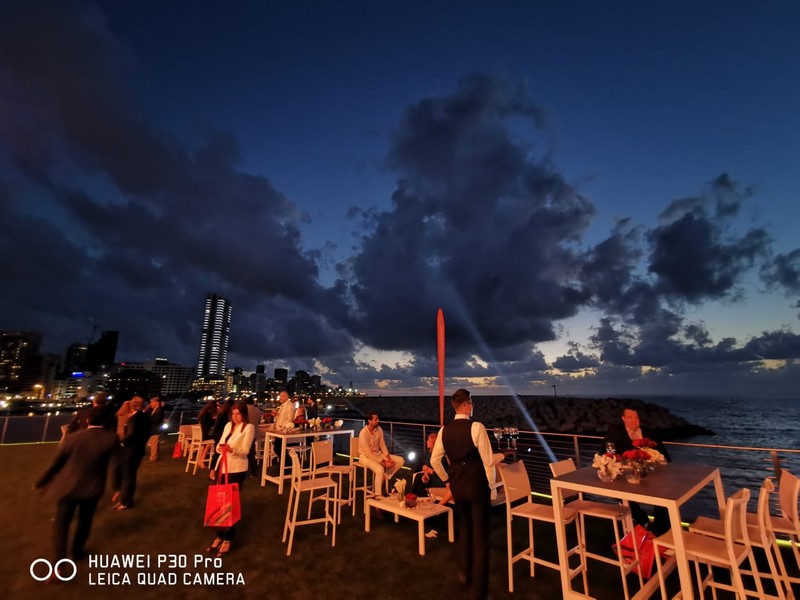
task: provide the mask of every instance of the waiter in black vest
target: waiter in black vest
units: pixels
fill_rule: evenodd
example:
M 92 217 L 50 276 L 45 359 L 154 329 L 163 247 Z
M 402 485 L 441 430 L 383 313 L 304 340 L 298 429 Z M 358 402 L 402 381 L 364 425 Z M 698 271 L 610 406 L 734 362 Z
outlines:
M 459 389 L 452 395 L 451 402 L 456 414 L 454 421 L 441 429 L 432 452 L 431 465 L 439 476 L 447 485 L 454 498 L 459 524 L 460 580 L 468 586 L 473 600 L 483 600 L 488 597 L 489 558 L 490 494 L 488 471 L 492 470 L 492 448 L 484 425 L 470 420 L 473 410 L 473 404 L 468 389 Z M 443 467 L 442 460 L 446 455 L 449 465 L 447 470 Z

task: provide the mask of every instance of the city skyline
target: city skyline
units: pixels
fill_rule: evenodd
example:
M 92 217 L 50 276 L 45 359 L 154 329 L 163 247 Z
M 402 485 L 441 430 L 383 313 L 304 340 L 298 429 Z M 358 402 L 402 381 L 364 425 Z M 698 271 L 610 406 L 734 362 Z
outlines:
M 237 307 L 230 327 L 229 365 L 280 362 L 379 394 L 429 394 L 436 389 L 436 310 L 444 309 L 447 337 L 447 388 L 467 387 L 478 393 L 548 393 L 553 386 L 573 395 L 720 394 L 754 396 L 795 396 L 800 382 L 800 266 L 797 151 L 800 86 L 793 76 L 800 6 L 780 2 L 770 7 L 716 2 L 643 7 L 580 0 L 573 4 L 406 3 L 397 7 L 357 1 L 342 6 L 208 3 L 184 11 L 167 4 L 34 0 L 6 3 L 0 11 L 0 256 L 6 268 L 0 304 L 0 329 L 42 331 L 45 351 L 60 351 L 98 326 L 120 331 L 119 356 L 132 362 L 163 356 L 179 364 L 196 365 L 202 330 L 197 306 L 211 289 Z

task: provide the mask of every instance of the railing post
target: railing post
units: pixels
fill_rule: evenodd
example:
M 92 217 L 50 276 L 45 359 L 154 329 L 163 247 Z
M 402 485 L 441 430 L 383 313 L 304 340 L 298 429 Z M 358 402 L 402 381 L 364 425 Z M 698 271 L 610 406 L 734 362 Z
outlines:
M 770 457 L 775 475 L 776 481 L 780 481 L 782 471 L 781 460 L 778 455 L 777 450 L 770 450 Z
M 577 435 L 573 435 L 573 443 L 575 455 L 576 468 L 581 468 L 580 447 L 579 440 Z
M 0 445 L 4 444 L 5 442 L 6 433 L 10 416 L 6 414 L 5 418 L 1 436 L 0 437 Z
M 50 417 L 50 413 L 47 413 L 43 429 L 42 437 L 41 441 L 42 443 L 46 441 L 46 436 L 48 428 Z

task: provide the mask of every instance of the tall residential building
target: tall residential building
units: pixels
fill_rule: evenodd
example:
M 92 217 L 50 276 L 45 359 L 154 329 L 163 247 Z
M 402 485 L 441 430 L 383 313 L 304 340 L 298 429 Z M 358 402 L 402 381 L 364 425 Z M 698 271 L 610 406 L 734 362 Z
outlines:
M 284 368 L 275 368 L 273 377 L 276 381 L 281 383 L 285 386 L 288 381 L 288 369 Z
M 0 331 L 0 388 L 5 388 L 11 391 L 19 391 L 30 388 L 41 376 L 36 370 L 41 370 L 41 358 L 38 353 L 41 342 L 41 334 L 37 332 L 25 331 Z
M 114 365 L 119 336 L 119 332 L 114 330 L 104 331 L 98 340 L 90 343 L 86 350 L 84 362 L 81 370 L 96 372 L 108 370 Z
M 149 361 L 145 364 L 145 368 L 151 371 L 162 379 L 161 394 L 163 395 L 172 396 L 184 394 L 191 389 L 192 379 L 192 368 L 190 367 L 170 363 L 167 359 L 161 358 L 157 358 L 153 361 Z
M 198 359 L 196 378 L 224 378 L 226 370 L 227 352 L 229 338 L 231 315 L 231 307 L 228 300 L 216 294 L 207 294 Z

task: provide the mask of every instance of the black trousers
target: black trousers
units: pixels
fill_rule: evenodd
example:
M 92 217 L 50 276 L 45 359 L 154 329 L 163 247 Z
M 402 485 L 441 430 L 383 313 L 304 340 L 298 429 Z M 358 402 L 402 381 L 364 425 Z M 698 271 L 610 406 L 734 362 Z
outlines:
M 651 529 L 656 536 L 661 535 L 670 530 L 670 520 L 668 510 L 666 507 L 655 506 L 654 509 L 654 519 Z M 630 502 L 629 504 L 633 521 L 642 526 L 649 526 L 649 519 L 646 512 L 638 502 Z
M 94 515 L 102 493 L 92 497 L 83 499 L 63 499 L 57 503 L 54 527 L 54 551 L 57 559 L 66 558 L 70 525 L 77 509 L 78 515 L 78 522 L 72 545 L 71 555 L 78 560 L 84 555 L 86 542 L 90 533 Z
M 488 487 L 485 494 L 480 494 L 473 499 L 459 500 L 455 497 L 455 504 L 459 527 L 458 551 L 460 567 L 470 588 L 470 597 L 474 600 L 485 600 L 488 596 L 489 570 L 489 543 L 491 502 Z
M 120 496 L 119 501 L 128 508 L 134 507 L 134 499 L 137 483 L 137 475 L 140 464 L 144 455 L 144 451 L 131 448 L 122 448 L 120 455 L 120 469 L 121 475 Z

